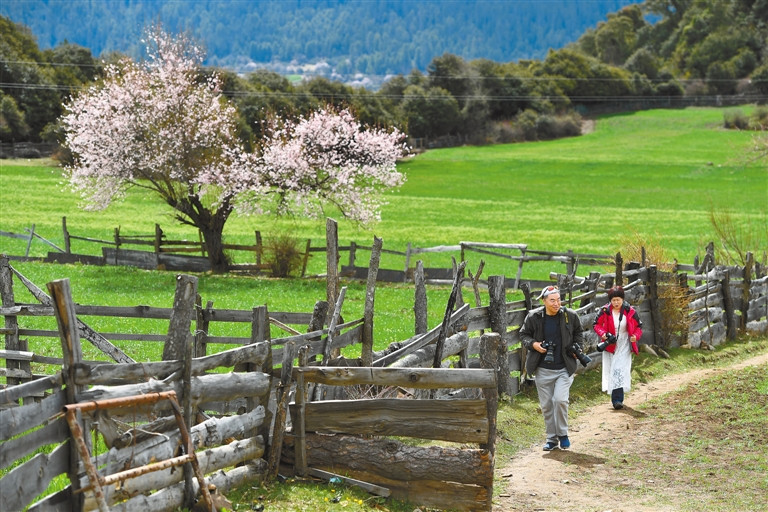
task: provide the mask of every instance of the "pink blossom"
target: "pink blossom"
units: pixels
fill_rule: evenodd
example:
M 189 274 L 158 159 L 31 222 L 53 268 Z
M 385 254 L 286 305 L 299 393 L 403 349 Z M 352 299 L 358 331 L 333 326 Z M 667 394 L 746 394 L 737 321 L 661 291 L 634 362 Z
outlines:
M 322 214 L 323 205 L 335 205 L 346 217 L 365 223 L 379 219 L 383 190 L 400 186 L 405 178 L 396 170 L 396 162 L 407 150 L 400 132 L 364 128 L 347 109 L 336 113 L 324 109 L 294 123 L 288 123 L 262 142 L 260 154 L 247 153 L 237 135 L 237 110 L 221 93 L 220 80 L 216 74 L 200 79 L 203 51 L 184 36 L 172 37 L 157 27 L 147 33 L 147 62 L 138 63 L 127 59 L 106 68 L 104 79 L 68 102 L 62 122 L 66 132 L 65 144 L 71 149 L 76 160 L 66 171 L 70 187 L 81 195 L 87 209 L 103 209 L 133 186 L 151 189 L 176 211 L 180 221 L 197 226 L 207 236 L 217 237 L 220 246 L 224 223 L 234 207 L 244 213 L 293 213 L 316 216 Z

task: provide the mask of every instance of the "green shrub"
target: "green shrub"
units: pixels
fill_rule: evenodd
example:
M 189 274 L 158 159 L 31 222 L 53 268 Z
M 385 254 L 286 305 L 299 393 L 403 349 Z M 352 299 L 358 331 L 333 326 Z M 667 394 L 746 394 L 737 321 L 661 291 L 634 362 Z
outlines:
M 280 235 L 269 239 L 265 244 L 265 260 L 273 277 L 287 277 L 294 273 L 299 269 L 302 262 L 303 253 L 296 238 L 285 235 Z
M 740 110 L 732 110 L 724 112 L 724 127 L 728 129 L 747 129 L 749 126 L 749 118 Z

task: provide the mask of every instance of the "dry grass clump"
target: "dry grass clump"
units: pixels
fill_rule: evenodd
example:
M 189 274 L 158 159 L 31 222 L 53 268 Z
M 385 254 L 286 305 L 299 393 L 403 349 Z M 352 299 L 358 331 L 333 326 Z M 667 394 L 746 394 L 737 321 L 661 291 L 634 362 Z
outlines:
M 689 310 L 688 306 L 690 302 L 689 290 L 687 286 L 681 286 L 672 273 L 676 264 L 667 254 L 664 248 L 652 237 L 635 233 L 625 236 L 622 240 L 622 249 L 621 254 L 625 261 L 638 261 L 645 267 L 655 265 L 659 271 L 658 276 L 658 305 L 661 318 L 661 331 L 664 348 L 671 346 L 676 340 L 681 344 L 686 342 L 687 335 L 690 324 Z

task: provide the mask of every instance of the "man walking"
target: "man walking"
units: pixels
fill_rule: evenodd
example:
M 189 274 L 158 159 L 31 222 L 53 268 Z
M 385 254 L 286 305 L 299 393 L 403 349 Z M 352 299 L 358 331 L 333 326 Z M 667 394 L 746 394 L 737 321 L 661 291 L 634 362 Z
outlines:
M 559 289 L 555 286 L 548 286 L 542 290 L 539 297 L 544 306 L 530 311 L 524 321 L 520 334 L 523 347 L 529 351 L 526 361 L 526 370 L 529 375 L 534 375 L 541 409 L 545 421 L 547 438 L 543 449 L 548 452 L 558 447 L 565 449 L 571 445 L 568 436 L 568 418 L 569 394 L 577 364 L 572 345 L 577 344 L 579 353 L 582 347 L 583 339 L 582 327 L 577 314 L 572 310 L 561 306 Z

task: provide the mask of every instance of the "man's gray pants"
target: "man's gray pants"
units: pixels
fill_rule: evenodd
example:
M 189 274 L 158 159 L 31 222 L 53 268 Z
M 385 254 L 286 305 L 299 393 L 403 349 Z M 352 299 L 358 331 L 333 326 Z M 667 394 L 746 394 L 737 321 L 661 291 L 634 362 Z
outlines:
M 558 443 L 558 437 L 568 435 L 568 420 L 569 390 L 575 377 L 568 375 L 567 369 L 555 370 L 536 368 L 535 381 L 537 388 L 540 406 L 544 417 L 548 442 Z

